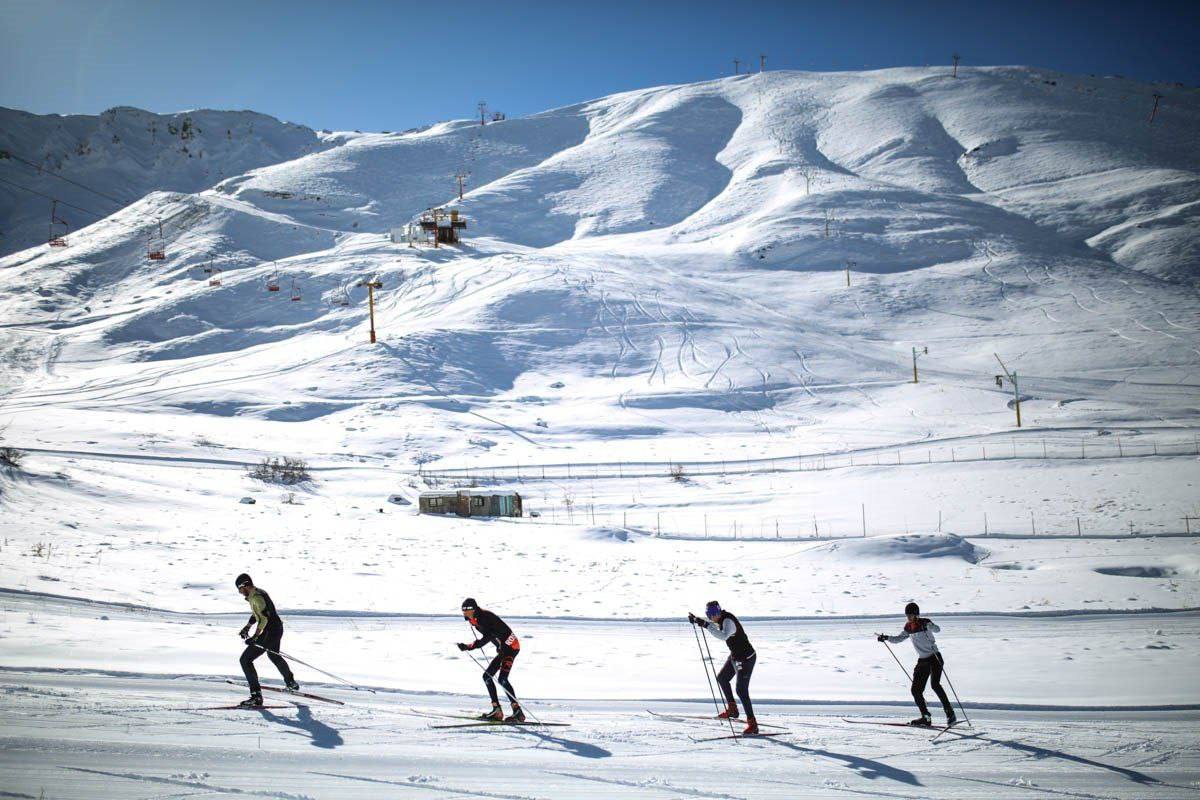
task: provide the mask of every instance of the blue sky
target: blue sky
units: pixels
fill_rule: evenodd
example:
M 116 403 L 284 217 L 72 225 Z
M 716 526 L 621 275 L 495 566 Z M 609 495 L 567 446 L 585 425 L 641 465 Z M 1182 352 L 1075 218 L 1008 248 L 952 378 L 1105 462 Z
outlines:
M 956 50 L 966 65 L 1027 64 L 1078 73 L 1121 74 L 1131 78 L 1200 84 L 1200 2 L 882 2 L 775 2 L 573 1 L 323 2 L 264 0 L 0 0 L 0 104 L 40 113 L 96 113 L 114 105 L 132 105 L 163 112 L 202 107 L 252 109 L 317 128 L 391 130 L 473 114 L 478 100 L 517 116 L 638 87 L 709 79 L 731 73 L 735 56 L 757 65 L 758 54 L 766 53 L 768 69 L 836 70 L 947 63 Z

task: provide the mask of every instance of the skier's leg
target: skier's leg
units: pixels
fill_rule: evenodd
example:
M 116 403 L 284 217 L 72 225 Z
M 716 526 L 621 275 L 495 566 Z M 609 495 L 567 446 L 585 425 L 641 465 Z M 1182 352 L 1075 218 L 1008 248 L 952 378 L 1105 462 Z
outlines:
M 270 652 L 267 653 L 269 659 L 276 667 L 287 684 L 293 683 L 294 679 L 290 666 L 286 660 L 282 656 L 278 655 L 281 645 L 282 631 L 266 636 L 263 644 Z
M 955 717 L 953 707 L 945 691 L 940 684 L 940 679 L 942 675 L 944 664 L 941 654 L 937 653 L 934 658 L 930 659 L 932 663 L 930 683 L 931 687 L 938 697 L 942 704 L 944 710 L 948 719 Z
M 717 682 L 720 687 L 727 702 L 727 706 L 736 708 L 736 703 L 731 685 L 731 681 L 735 673 L 732 656 L 730 656 L 716 677 Z
M 912 694 L 922 716 L 928 716 L 929 712 L 923 694 L 926 683 L 929 677 L 931 665 L 929 660 L 919 658 L 913 671 Z
M 736 668 L 737 674 L 737 694 L 741 701 L 747 719 L 753 720 L 755 718 L 749 692 L 749 684 L 756 661 L 756 655 L 752 655 L 749 659 L 739 662 Z
M 264 652 L 261 648 L 248 644 L 240 658 L 240 663 L 252 694 L 261 694 L 261 687 L 257 673 L 253 661 Z
M 519 707 L 515 692 L 509 680 L 509 675 L 512 669 L 516 652 L 506 652 L 497 657 L 501 659 L 500 667 L 497 680 L 500 685 L 505 691 L 514 707 Z
M 495 683 L 493 677 L 499 669 L 502 658 L 502 654 L 498 653 L 485 669 L 483 676 L 483 680 L 487 688 L 493 706 L 499 706 L 499 701 Z

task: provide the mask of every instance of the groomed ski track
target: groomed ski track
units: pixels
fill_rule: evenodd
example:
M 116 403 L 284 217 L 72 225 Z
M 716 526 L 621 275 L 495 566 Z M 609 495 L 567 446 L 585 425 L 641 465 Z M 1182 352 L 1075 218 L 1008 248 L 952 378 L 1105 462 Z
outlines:
M 976 728 L 957 728 L 934 740 L 935 731 L 848 724 L 841 719 L 907 720 L 913 713 L 905 678 L 869 632 L 898 627 L 893 618 L 761 619 L 748 623 L 762 660 L 754 681 L 758 717 L 790 733 L 756 740 L 692 741 L 728 734 L 728 725 L 714 720 L 658 718 L 651 713 L 701 715 L 712 708 L 691 633 L 682 621 L 510 618 L 524 643 L 512 680 L 537 718 L 571 726 L 433 730 L 437 714 L 477 713 L 486 703 L 476 667 L 452 647 L 470 634 L 454 616 L 285 611 L 285 649 L 377 692 L 355 692 L 298 667 L 302 688 L 347 702 L 344 708 L 288 696 L 286 710 L 200 710 L 240 699 L 241 691 L 223 681 L 237 675 L 239 614 L 179 613 L 139 606 L 7 591 L 2 599 L 0 782 L 7 797 L 163 798 L 192 796 L 280 798 L 476 797 L 512 800 L 613 797 L 746 799 L 808 797 L 975 798 L 1058 796 L 1093 798 L 1182 798 L 1195 796 L 1200 747 L 1194 735 L 1200 716 L 1192 682 L 1200 641 L 1200 611 L 1036 615 L 967 613 L 942 617 L 948 671 Z M 271 664 L 259 659 L 265 682 L 279 684 Z M 910 647 L 895 648 L 906 667 L 913 661 Z
M 788 736 L 695 743 L 692 738 L 729 732 L 719 722 L 658 720 L 644 709 L 696 713 L 704 704 L 576 701 L 537 703 L 542 718 L 571 722 L 571 728 L 502 727 L 431 730 L 431 717 L 411 713 L 410 708 L 455 713 L 478 707 L 480 698 L 395 692 L 356 696 L 346 708 L 296 702 L 290 710 L 189 711 L 186 706 L 237 695 L 210 679 L 8 672 L 0 676 L 5 697 L 0 774 L 8 798 L 78 798 L 255 797 L 276 799 L 453 797 L 516 800 L 617 797 L 742 799 L 811 797 L 996 798 L 1059 796 L 1082 798 L 1193 798 L 1200 757 L 1194 735 L 1200 712 L 1092 712 L 974 711 L 975 730 L 957 728 L 933 741 L 936 732 L 846 724 L 841 716 L 885 719 L 906 716 L 911 710 L 867 705 L 791 707 L 760 703 L 760 716 L 787 724 Z

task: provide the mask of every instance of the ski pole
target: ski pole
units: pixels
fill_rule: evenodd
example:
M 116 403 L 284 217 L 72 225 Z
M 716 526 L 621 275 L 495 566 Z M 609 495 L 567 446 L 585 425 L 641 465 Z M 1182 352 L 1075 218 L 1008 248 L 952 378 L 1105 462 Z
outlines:
M 892 650 L 889 643 L 885 639 L 884 643 L 890 653 L 911 684 L 912 679 L 911 675 Z
M 712 659 L 711 650 L 708 645 L 707 630 L 707 626 L 706 624 L 701 637 L 708 655 L 709 662 L 714 672 L 714 679 L 715 677 L 715 664 Z M 736 737 L 736 733 L 731 716 L 727 718 L 732 735 Z M 738 738 L 734 738 L 734 742 L 738 742 Z
M 973 728 L 973 724 L 969 719 L 961 702 L 945 667 L 943 659 L 942 668 L 943 676 L 944 676 L 954 695 L 956 702 L 958 702 L 959 707 L 963 714 L 964 719 L 968 725 Z
M 715 713 L 720 713 L 720 708 L 716 696 L 712 678 L 710 674 L 709 667 L 704 658 L 704 653 L 700 641 L 700 635 L 696 625 L 691 625 L 694 635 L 698 650 L 699 657 L 705 672 L 706 678 L 714 705 Z
M 305 666 L 331 678 L 336 680 L 357 691 L 366 691 L 372 693 L 376 693 L 374 689 L 367 687 L 360 686 L 331 673 L 327 672 L 291 655 L 269 649 L 263 645 L 255 643 L 254 646 L 258 647 L 269 654 L 275 655 Z

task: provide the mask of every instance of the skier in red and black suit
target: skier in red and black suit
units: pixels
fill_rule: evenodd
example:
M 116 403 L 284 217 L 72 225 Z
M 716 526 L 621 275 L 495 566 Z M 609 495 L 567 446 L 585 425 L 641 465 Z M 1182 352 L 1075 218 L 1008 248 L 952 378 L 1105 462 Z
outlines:
M 756 653 L 737 617 L 731 613 L 722 609 L 717 601 L 710 601 L 706 607 L 706 619 L 688 613 L 689 622 L 704 628 L 718 638 L 725 641 L 731 654 L 716 677 L 727 702 L 726 710 L 717 715 L 723 719 L 735 719 L 740 715 L 730 682 L 736 673 L 736 693 L 745 708 L 747 725 L 742 735 L 755 735 L 759 733 L 749 693 L 749 684 L 756 661 Z
M 484 671 L 483 678 L 492 702 L 492 710 L 481 715 L 481 719 L 502 722 L 525 722 L 525 717 L 508 677 L 512 669 L 514 660 L 520 649 L 519 641 L 508 625 L 494 613 L 479 607 L 474 598 L 466 598 L 461 605 L 462 613 L 481 638 L 470 644 L 458 643 L 459 651 L 470 651 L 491 643 L 497 648 L 497 654 Z M 504 716 L 493 677 L 498 675 L 497 679 L 511 701 L 512 715 Z

